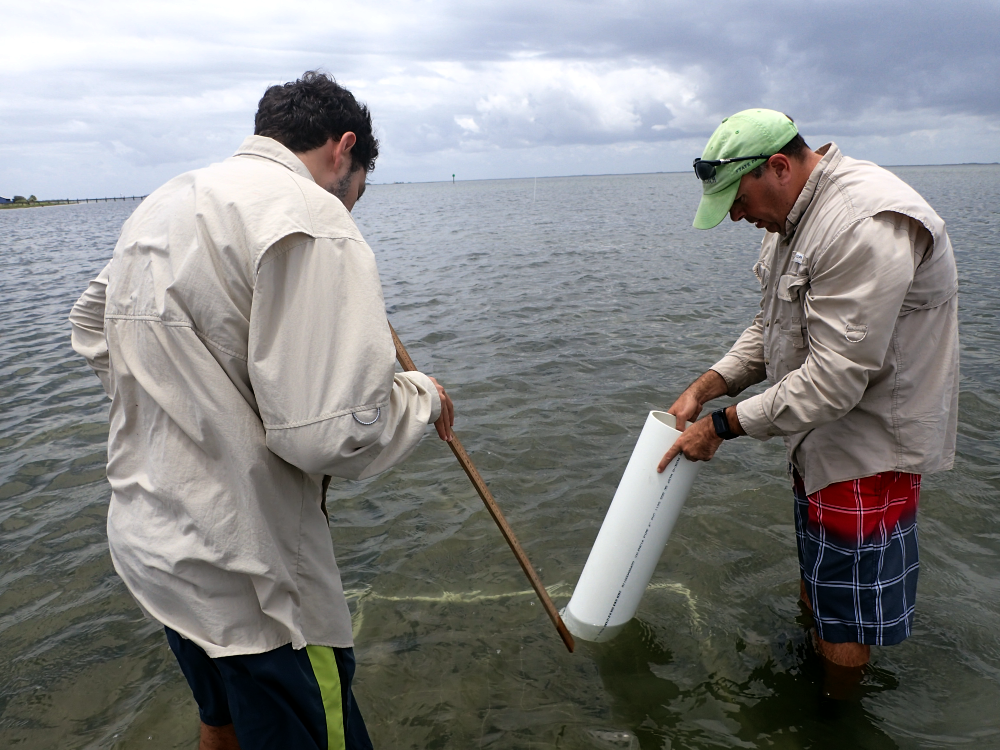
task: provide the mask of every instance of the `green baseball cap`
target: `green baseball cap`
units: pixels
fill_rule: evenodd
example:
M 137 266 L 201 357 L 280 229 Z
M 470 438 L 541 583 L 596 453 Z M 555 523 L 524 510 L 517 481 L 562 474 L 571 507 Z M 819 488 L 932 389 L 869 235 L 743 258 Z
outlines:
M 701 157 L 702 161 L 737 160 L 715 166 L 715 174 L 710 179 L 702 180 L 703 193 L 693 224 L 694 228 L 707 229 L 715 227 L 726 217 L 735 199 L 741 178 L 785 146 L 799 132 L 793 121 L 783 113 L 766 109 L 747 109 L 724 119 L 709 140 Z M 759 155 L 764 158 L 748 159 Z

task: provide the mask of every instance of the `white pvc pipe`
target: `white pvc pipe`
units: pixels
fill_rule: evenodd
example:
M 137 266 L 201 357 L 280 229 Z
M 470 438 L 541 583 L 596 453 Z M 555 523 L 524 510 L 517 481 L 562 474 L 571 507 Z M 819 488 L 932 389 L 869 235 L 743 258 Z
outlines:
M 614 637 L 633 618 L 700 467 L 700 463 L 687 460 L 683 455 L 678 455 L 661 474 L 655 470 L 663 455 L 681 434 L 675 427 L 674 415 L 652 410 L 647 418 L 570 602 L 562 612 L 563 621 L 574 636 L 589 641 L 606 641 Z

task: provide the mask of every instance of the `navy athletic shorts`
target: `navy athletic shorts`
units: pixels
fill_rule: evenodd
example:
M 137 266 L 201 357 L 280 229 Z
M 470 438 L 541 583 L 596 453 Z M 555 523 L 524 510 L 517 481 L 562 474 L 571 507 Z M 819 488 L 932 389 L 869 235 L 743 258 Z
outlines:
M 921 475 L 887 471 L 869 477 L 835 483 L 811 495 L 806 495 L 802 478 L 793 470 L 796 531 L 800 569 L 812 609 L 819 638 L 832 643 L 857 643 L 873 645 L 895 645 L 909 636 L 912 628 L 919 566 L 917 527 L 917 513 Z
M 355 665 L 353 649 L 315 646 L 294 650 L 290 644 L 265 653 L 211 658 L 198 645 L 165 627 L 168 642 L 194 694 L 202 722 L 212 726 L 233 724 L 241 750 L 272 750 L 288 748 L 299 750 L 371 750 L 372 744 L 351 689 Z

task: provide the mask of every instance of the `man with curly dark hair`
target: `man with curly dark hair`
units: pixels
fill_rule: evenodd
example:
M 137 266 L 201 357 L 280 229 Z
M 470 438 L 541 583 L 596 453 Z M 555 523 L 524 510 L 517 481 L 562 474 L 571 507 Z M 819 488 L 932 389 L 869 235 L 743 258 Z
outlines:
M 310 70 L 297 81 L 269 87 L 260 101 L 255 119 L 255 134 L 277 140 L 296 154 L 305 153 L 324 145 L 329 138 L 339 141 L 345 132 L 353 132 L 356 140 L 350 153 L 354 168 L 362 168 L 368 173 L 373 172 L 378 153 L 378 140 L 374 137 L 371 118 L 367 107 L 356 100 L 352 93 L 338 84 L 330 76 Z
M 350 215 L 379 153 L 368 109 L 326 74 L 308 72 L 296 81 L 266 89 L 256 116 L 255 133 L 225 162 L 179 176 L 150 195 L 126 222 L 109 263 L 71 311 L 74 348 L 88 359 L 111 398 L 108 475 L 112 490 L 108 519 L 109 546 L 116 570 L 146 615 L 161 623 L 200 709 L 202 748 L 372 748 L 351 688 L 354 665 L 351 621 L 329 533 L 324 494 L 332 475 L 356 480 L 376 475 L 408 457 L 432 421 L 441 439 L 450 440 L 454 409 L 442 386 L 423 373 L 394 373 L 394 354 L 375 259 Z

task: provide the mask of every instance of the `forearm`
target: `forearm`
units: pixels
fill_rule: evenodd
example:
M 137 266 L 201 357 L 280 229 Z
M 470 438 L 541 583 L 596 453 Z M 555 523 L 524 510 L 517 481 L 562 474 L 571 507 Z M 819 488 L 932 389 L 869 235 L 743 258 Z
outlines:
M 699 404 L 703 406 L 707 402 L 724 395 L 728 393 L 729 387 L 726 381 L 720 373 L 713 369 L 709 369 L 688 387 L 687 392 L 697 400 Z
M 738 404 L 733 404 L 725 409 L 725 414 L 730 430 L 737 435 L 746 437 L 747 433 L 740 422 L 738 414 Z

